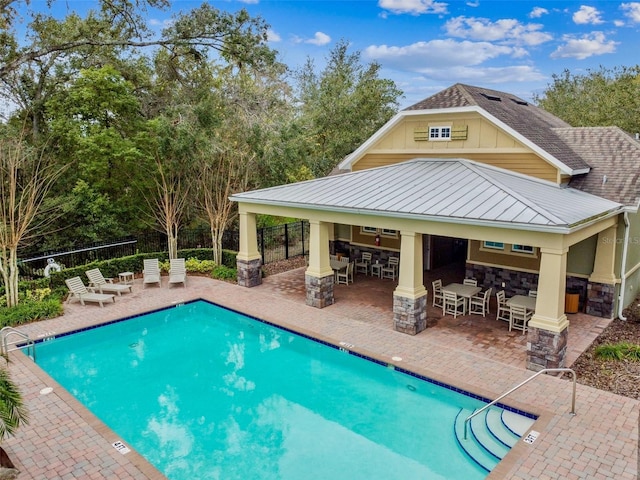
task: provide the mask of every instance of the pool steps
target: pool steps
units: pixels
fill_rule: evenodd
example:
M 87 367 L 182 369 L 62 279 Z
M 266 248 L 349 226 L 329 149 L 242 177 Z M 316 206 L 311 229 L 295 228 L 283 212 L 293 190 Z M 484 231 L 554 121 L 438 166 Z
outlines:
M 474 412 L 469 409 L 461 409 L 456 418 L 454 429 L 457 442 L 464 452 L 477 464 L 489 473 L 529 429 L 535 420 L 528 418 L 524 416 L 495 407 L 492 407 L 471 419 L 468 426 L 467 439 L 464 438 L 464 421 Z

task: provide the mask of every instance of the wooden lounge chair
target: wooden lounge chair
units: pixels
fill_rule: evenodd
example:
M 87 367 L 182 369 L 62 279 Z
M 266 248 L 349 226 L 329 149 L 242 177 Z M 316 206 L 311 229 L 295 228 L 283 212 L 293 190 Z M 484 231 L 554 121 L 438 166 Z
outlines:
M 115 295 L 111 294 L 96 293 L 87 289 L 79 276 L 64 280 L 70 292 L 67 302 L 68 303 L 74 298 L 78 299 L 83 306 L 87 302 L 92 302 L 99 303 L 101 307 L 103 307 L 103 303 L 110 300 L 115 303 Z
M 105 278 L 97 267 L 85 272 L 90 282 L 89 286 L 97 289 L 101 293 L 112 293 L 121 296 L 121 292 L 132 292 L 132 286 L 125 284 L 114 284 L 112 278 Z
M 175 259 L 170 259 L 170 265 L 168 287 L 175 283 L 182 283 L 184 287 L 186 287 L 187 279 L 185 260 L 184 258 L 179 258 Z
M 148 284 L 153 284 L 157 283 L 161 287 L 161 275 L 160 270 L 159 263 L 158 259 L 144 259 L 143 262 L 144 266 L 143 271 L 143 288 Z

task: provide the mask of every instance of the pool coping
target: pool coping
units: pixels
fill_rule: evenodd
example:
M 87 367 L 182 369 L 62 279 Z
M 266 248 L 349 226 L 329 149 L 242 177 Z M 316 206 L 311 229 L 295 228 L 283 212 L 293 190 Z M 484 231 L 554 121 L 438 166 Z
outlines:
M 404 357 L 400 364 L 424 376 L 452 384 L 479 395 L 493 398 L 532 375 L 531 371 L 459 348 L 454 338 L 443 343 L 437 334 L 433 339 L 428 330 L 414 337 L 394 332 L 391 326 L 377 326 L 342 313 L 342 302 L 324 309 L 315 309 L 297 301 L 286 299 L 266 286 L 249 289 L 211 279 L 191 277 L 188 288 L 142 288 L 139 279 L 134 292 L 103 308 L 73 304 L 66 308 L 64 317 L 25 325 L 25 329 L 34 339 L 40 332 L 77 330 L 74 326 L 89 326 L 169 307 L 174 303 L 203 299 L 250 316 L 257 317 L 279 326 L 336 344 L 353 344 L 353 349 L 387 363 L 396 355 Z M 638 438 L 640 411 L 640 401 L 578 384 L 577 399 L 577 416 L 569 415 L 570 383 L 550 375 L 541 375 L 534 385 L 529 384 L 508 398 L 508 405 L 539 415 L 533 428 L 541 433 L 535 443 L 518 442 L 486 479 L 535 480 L 566 478 L 614 478 L 618 480 L 636 480 L 638 471 Z M 71 409 L 84 419 L 84 407 L 69 398 L 69 402 L 55 390 L 48 396 L 39 396 L 38 391 L 52 381 L 22 353 L 11 352 L 15 378 L 36 420 L 30 425 L 21 427 L 16 436 L 6 439 L 3 446 L 21 472 L 20 478 L 39 480 L 46 478 L 78 478 L 165 479 L 155 468 L 147 469 L 143 458 L 137 467 L 135 457 L 117 452 L 110 444 L 118 438 L 107 429 L 103 440 L 92 438 L 88 429 L 102 433 L 101 426 L 85 426 L 73 419 Z M 48 419 L 61 414 L 76 432 L 49 431 Z M 80 437 L 88 446 L 73 444 L 74 437 Z M 92 473 L 77 476 L 83 469 Z M 117 476 L 109 475 L 115 469 L 119 470 Z M 32 367 L 37 378 L 30 374 Z M 90 462 L 93 470 L 85 465 Z

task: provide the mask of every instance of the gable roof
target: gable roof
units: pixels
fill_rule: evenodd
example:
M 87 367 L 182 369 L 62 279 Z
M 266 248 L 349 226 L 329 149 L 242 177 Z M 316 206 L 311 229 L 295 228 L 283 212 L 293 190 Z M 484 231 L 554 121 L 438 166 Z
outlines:
M 478 106 L 522 135 L 564 164 L 574 170 L 588 169 L 589 165 L 585 161 L 563 142 L 561 138 L 554 132 L 553 128 L 570 127 L 570 125 L 552 114 L 512 94 L 458 83 L 432 96 L 405 109 L 409 111 L 413 110 L 438 109 L 469 106 Z
M 570 182 L 571 187 L 620 203 L 637 208 L 640 206 L 640 142 L 618 127 L 574 127 L 570 128 L 555 128 L 556 132 L 570 147 L 584 158 L 592 166 L 589 175 L 581 175 L 573 177 Z
M 432 96 L 405 109 L 393 118 L 357 149 L 339 164 L 339 169 L 347 169 L 376 141 L 406 116 L 431 113 L 474 111 L 487 118 L 536 152 L 543 158 L 556 167 L 564 174 L 571 175 L 589 172 L 589 165 L 559 137 L 554 128 L 571 127 L 567 123 L 551 114 L 509 93 L 466 85 L 458 83 Z
M 242 202 L 352 213 L 363 215 L 375 215 L 467 224 L 566 233 L 595 220 L 618 212 L 623 205 L 571 188 L 564 188 L 552 183 L 465 159 L 415 159 L 402 163 L 232 195 L 231 200 Z

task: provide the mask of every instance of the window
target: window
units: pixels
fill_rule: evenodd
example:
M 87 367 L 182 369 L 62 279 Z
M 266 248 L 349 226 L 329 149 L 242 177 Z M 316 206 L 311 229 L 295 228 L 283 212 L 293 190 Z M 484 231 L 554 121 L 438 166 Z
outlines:
M 364 226 L 362 227 L 361 228 L 361 233 L 372 234 L 376 234 L 377 232 L 377 228 L 375 227 L 368 227 Z
M 484 248 L 495 249 L 500 250 L 504 250 L 504 243 L 500 242 L 486 241 L 484 241 Z
M 385 236 L 396 238 L 398 237 L 398 233 L 397 230 L 387 229 L 382 229 L 382 235 Z
M 534 253 L 534 247 L 526 245 L 522 245 L 514 244 L 512 246 L 512 251 L 515 252 L 521 253 L 532 254 Z
M 429 127 L 429 141 L 445 141 L 451 139 L 451 126 L 435 126 L 433 127 Z

